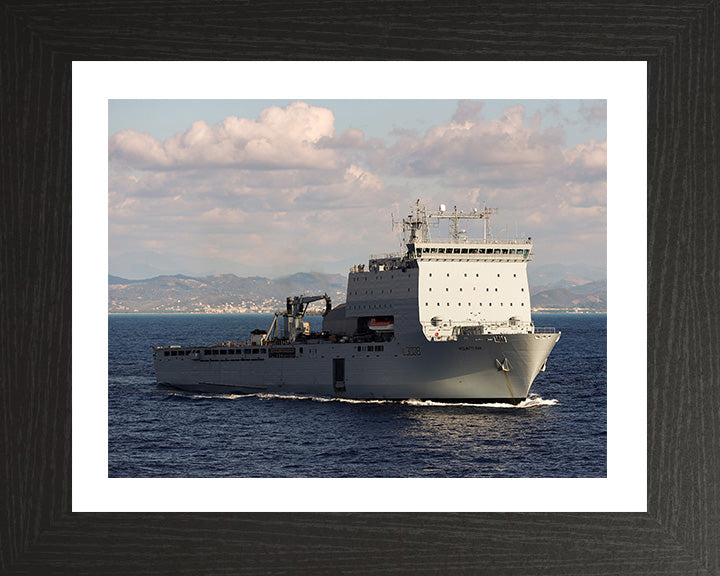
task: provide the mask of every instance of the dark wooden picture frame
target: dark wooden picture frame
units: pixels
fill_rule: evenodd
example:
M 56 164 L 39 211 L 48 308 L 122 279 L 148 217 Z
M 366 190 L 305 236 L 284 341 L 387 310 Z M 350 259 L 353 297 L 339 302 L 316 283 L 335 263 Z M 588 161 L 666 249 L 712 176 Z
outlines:
M 720 574 L 720 346 L 718 342 L 720 251 L 716 218 L 720 211 L 720 2 L 716 0 L 661 4 L 648 2 L 455 3 L 438 7 L 428 2 L 294 3 L 290 9 L 267 3 L 160 3 L 38 4 L 9 0 L 0 7 L 0 362 L 0 574 L 428 573 L 557 574 Z M 645 60 L 648 64 L 648 513 L 298 514 L 95 514 L 71 512 L 72 241 L 71 61 L 140 59 L 339 60 Z M 628 347 L 639 326 L 627 321 Z

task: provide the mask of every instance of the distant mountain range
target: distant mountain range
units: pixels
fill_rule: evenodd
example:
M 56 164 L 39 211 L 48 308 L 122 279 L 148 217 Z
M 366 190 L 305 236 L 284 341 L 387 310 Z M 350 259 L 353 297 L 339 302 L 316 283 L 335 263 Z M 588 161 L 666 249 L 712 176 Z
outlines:
M 264 277 L 239 277 L 233 274 L 192 277 L 183 275 L 159 276 L 142 280 L 130 280 L 112 275 L 108 277 L 108 311 L 112 313 L 132 312 L 155 313 L 218 313 L 271 312 L 285 307 L 286 296 L 305 294 L 312 295 L 328 293 L 335 304 L 345 302 L 346 277 L 339 274 L 332 275 L 317 273 L 299 273 L 272 280 Z
M 262 277 L 239 277 L 233 274 L 226 274 L 198 277 L 182 275 L 164 275 L 141 280 L 132 280 L 110 275 L 108 279 L 108 312 L 114 313 L 264 313 L 284 309 L 286 296 L 329 294 L 335 306 L 346 301 L 347 277 L 341 274 L 298 273 L 274 279 Z M 548 265 L 528 269 L 533 310 L 576 310 L 604 312 L 607 306 L 607 287 L 604 269 L 578 266 Z M 324 307 L 322 301 L 317 309 Z
M 553 288 L 536 293 L 531 296 L 533 309 L 562 310 L 580 310 L 598 312 L 605 312 L 607 308 L 607 286 L 606 279 L 581 285 L 572 289 L 568 288 Z
M 535 267 L 530 265 L 528 269 L 531 297 L 532 309 L 563 310 L 579 310 L 597 312 L 607 312 L 607 289 L 606 272 L 604 268 L 580 265 L 551 264 Z
M 607 274 L 605 268 L 581 265 L 552 264 L 536 266 L 531 263 L 528 267 L 528 275 L 531 292 L 532 294 L 555 288 L 568 288 L 573 289 L 577 287 L 597 281 L 605 280 Z

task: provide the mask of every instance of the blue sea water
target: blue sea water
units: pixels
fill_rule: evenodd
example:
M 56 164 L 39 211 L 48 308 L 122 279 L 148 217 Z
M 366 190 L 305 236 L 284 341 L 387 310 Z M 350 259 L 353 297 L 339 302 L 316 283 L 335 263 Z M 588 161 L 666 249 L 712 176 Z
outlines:
M 256 395 L 251 396 L 184 393 L 157 386 L 152 363 L 152 345 L 198 345 L 245 338 L 253 328 L 268 328 L 272 315 L 113 315 L 109 317 L 108 418 L 109 424 L 108 477 L 605 477 L 607 468 L 606 435 L 606 315 L 533 314 L 536 326 L 554 326 L 564 332 L 548 361 L 547 372 L 540 373 L 532 387 L 530 400 L 519 406 L 337 400 L 296 396 Z M 309 317 L 314 330 L 319 328 L 320 317 Z

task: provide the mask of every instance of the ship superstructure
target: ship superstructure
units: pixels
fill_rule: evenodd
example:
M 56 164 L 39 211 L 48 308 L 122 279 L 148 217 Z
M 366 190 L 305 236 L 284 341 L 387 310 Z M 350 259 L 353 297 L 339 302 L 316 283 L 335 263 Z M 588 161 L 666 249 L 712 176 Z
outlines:
M 552 328 L 536 328 L 532 321 L 526 268 L 532 254 L 531 239 L 494 239 L 488 220 L 497 210 L 447 211 L 442 204 L 438 210 L 429 210 L 418 202 L 401 222 L 404 252 L 371 256 L 368 265 L 353 266 L 348 275 L 347 302 L 333 309 L 328 295 L 288 298 L 286 309 L 276 313 L 269 331 L 255 330 L 249 342 L 226 342 L 207 347 L 155 347 L 155 365 L 158 382 L 185 389 L 240 392 L 285 392 L 363 399 L 422 399 L 517 403 L 525 399 L 536 374 L 545 368 L 546 360 L 561 334 Z M 322 333 L 312 334 L 303 317 L 310 302 L 326 299 Z M 430 229 L 444 220 L 448 225 L 447 239 L 432 239 Z M 478 220 L 484 229 L 480 238 L 474 238 L 460 225 Z

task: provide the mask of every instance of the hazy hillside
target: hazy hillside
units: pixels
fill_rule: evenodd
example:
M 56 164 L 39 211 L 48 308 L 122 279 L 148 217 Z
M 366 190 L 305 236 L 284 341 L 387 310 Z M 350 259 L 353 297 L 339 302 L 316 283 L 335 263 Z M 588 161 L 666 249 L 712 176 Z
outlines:
M 606 277 L 606 269 L 604 268 L 581 265 L 549 264 L 536 267 L 532 262 L 528 267 L 528 273 L 531 295 L 555 288 L 567 288 L 575 290 L 582 286 L 589 285 L 598 281 L 604 281 Z
M 145 280 L 129 280 L 114 276 L 108 276 L 108 312 L 207 312 L 271 312 L 284 307 L 286 296 L 305 294 L 310 295 L 328 293 L 336 304 L 345 301 L 346 278 L 341 275 L 314 274 L 297 274 L 273 280 L 262 277 L 239 277 L 233 274 L 215 275 L 196 278 L 182 275 L 153 277 Z
M 576 310 L 602 312 L 607 311 L 607 289 L 606 272 L 604 268 L 581 265 L 552 264 L 534 267 L 531 263 L 528 267 L 528 273 L 532 305 L 533 309 L 561 310 L 571 311 Z
M 553 288 L 532 295 L 531 301 L 533 309 L 570 310 L 578 309 L 596 312 L 605 312 L 607 308 L 607 291 L 606 280 L 596 281 L 572 288 Z

